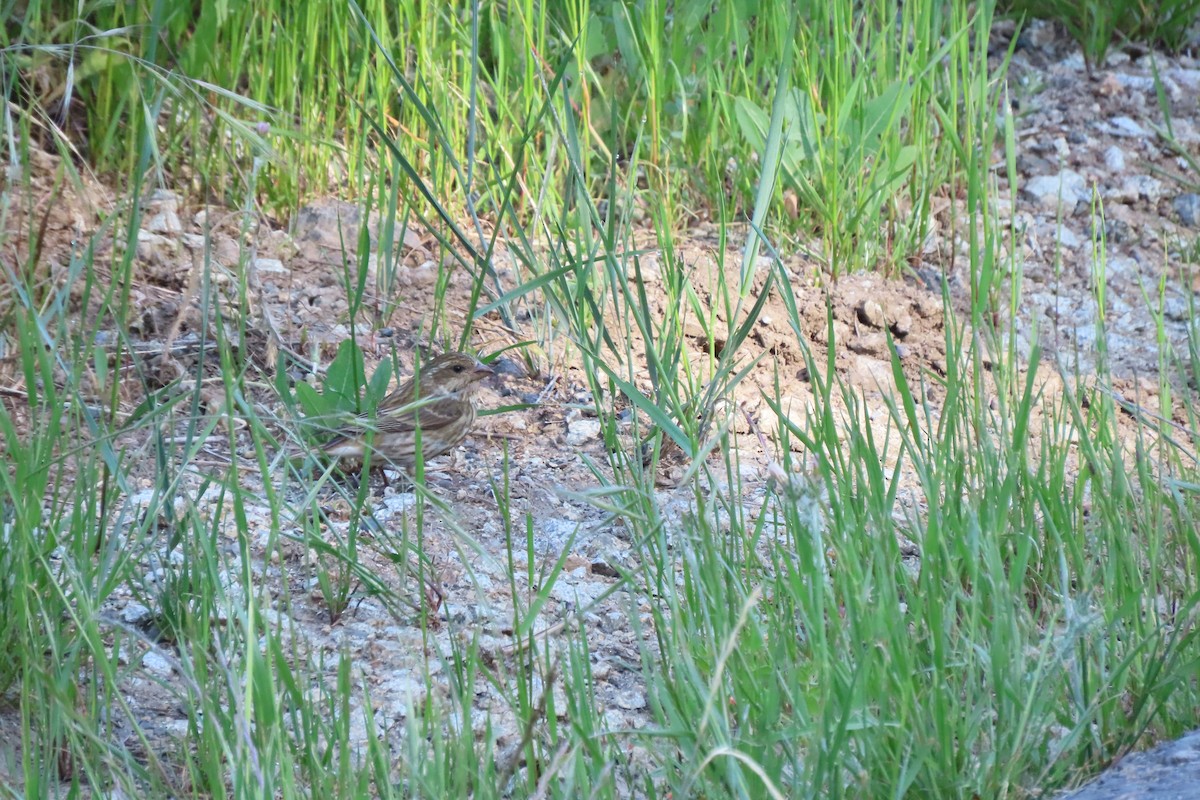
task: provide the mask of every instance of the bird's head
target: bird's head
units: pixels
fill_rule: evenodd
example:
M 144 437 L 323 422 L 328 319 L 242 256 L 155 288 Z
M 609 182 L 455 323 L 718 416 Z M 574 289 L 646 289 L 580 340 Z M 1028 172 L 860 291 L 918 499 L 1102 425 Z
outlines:
M 477 382 L 494 373 L 491 368 L 466 353 L 453 352 L 440 355 L 430 361 L 421 369 L 419 382 L 421 396 L 433 394 L 456 394 L 471 388 Z

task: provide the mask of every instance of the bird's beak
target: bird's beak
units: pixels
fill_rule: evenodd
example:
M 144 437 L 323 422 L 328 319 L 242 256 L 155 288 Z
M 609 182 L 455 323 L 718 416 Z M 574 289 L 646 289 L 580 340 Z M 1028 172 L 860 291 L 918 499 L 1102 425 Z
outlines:
M 473 372 L 474 375 L 481 379 L 489 375 L 494 374 L 494 369 L 491 367 L 477 360 Z

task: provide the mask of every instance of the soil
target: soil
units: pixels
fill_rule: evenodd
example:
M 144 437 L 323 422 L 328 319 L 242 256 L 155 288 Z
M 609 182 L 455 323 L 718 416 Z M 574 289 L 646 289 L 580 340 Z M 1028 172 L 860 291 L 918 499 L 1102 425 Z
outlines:
M 611 728 L 638 729 L 651 723 L 640 668 L 640 649 L 650 627 L 629 628 L 628 611 L 643 601 L 614 586 L 631 553 L 630 533 L 580 496 L 597 482 L 588 462 L 604 465 L 607 456 L 585 377 L 569 349 L 524 360 L 509 355 L 483 387 L 479 403 L 485 410 L 537 401 L 533 407 L 482 417 L 477 436 L 431 465 L 431 491 L 445 506 L 430 505 L 418 559 L 405 535 L 416 498 L 402 486 L 371 486 L 374 519 L 364 530 L 360 556 L 376 580 L 408 600 L 398 608 L 357 578 L 349 608 L 333 614 L 316 584 L 318 551 L 294 539 L 272 540 L 267 506 L 247 508 L 254 575 L 291 609 L 284 629 L 335 669 L 339 653 L 352 657 L 356 685 L 369 688 L 376 722 L 399 744 L 410 711 L 438 657 L 471 640 L 500 671 L 514 658 L 514 599 L 526 607 L 560 557 L 566 563 L 535 626 L 554 647 L 558 623 L 586 626 L 597 696 Z M 149 196 L 133 258 L 137 280 L 128 288 L 134 346 L 124 370 L 145 375 L 122 390 L 122 413 L 132 412 L 146 387 L 201 381 L 204 414 L 221 413 L 225 395 L 216 364 L 199 356 L 217 317 L 201 303 L 209 285 L 225 319 L 246 321 L 246 356 L 258 377 L 253 399 L 267 416 L 278 415 L 282 446 L 270 479 L 279 483 L 293 426 L 271 387 L 281 352 L 291 379 L 303 380 L 327 363 L 351 332 L 345 280 L 362 220 L 357 205 L 333 200 L 311 202 L 283 227 L 225 209 L 192 207 L 168 190 Z M 1139 409 L 1122 420 L 1131 443 L 1141 431 L 1137 413 L 1182 418 L 1181 407 L 1160 408 L 1155 317 L 1142 292 L 1163 287 L 1162 335 L 1180 352 L 1186 352 L 1193 273 L 1175 255 L 1196 233 L 1175 209 L 1180 191 L 1161 176 L 1157 188 L 1142 176 L 1182 173 L 1178 154 L 1154 137 L 1134 138 L 1124 119 L 1145 132 L 1164 121 L 1144 80 L 1149 62 L 1120 55 L 1089 75 L 1067 41 L 1034 25 L 1031 43 L 1019 49 L 1009 78 L 1024 105 L 1017 119 L 1022 185 L 1070 169 L 1106 196 L 1108 353 L 1113 383 L 1091 388 L 1116 393 Z M 775 461 L 773 416 L 762 400 L 778 384 L 788 416 L 802 420 L 815 401 L 806 353 L 824 369 L 832 310 L 835 374 L 863 398 L 857 418 L 883 441 L 889 417 L 885 398 L 895 387 L 888 341 L 890 332 L 903 373 L 935 413 L 941 402 L 936 377 L 946 373 L 946 324 L 962 325 L 943 314 L 942 281 L 960 312 L 968 302 L 961 244 L 949 240 L 948 207 L 922 261 L 900 280 L 853 274 L 829 283 L 818 265 L 794 255 L 780 267 L 799 311 L 800 331 L 793 331 L 777 284 L 742 350 L 747 359 L 763 357 L 734 392 L 728 408 L 746 498 L 760 500 Z M 1035 328 L 1046 355 L 1033 368 L 1045 408 L 1096 363 L 1096 275 L 1090 238 L 1091 206 L 1010 187 L 999 177 L 1000 204 L 1018 228 L 1024 303 L 1010 323 L 1028 357 Z M 62 180 L 63 166 L 54 156 L 34 152 L 27 199 L 9 210 L 4 260 L 24 265 L 32 242 L 39 242 L 41 274 L 30 276 L 35 294 L 69 286 L 70 313 L 92 318 L 101 284 L 89 295 L 71 273 L 74 248 L 93 240 L 98 277 L 108 279 L 124 251 L 102 221 L 118 206 L 119 193 L 84 176 L 81 185 Z M 367 306 L 355 318 L 370 363 L 392 358 L 407 375 L 415 347 L 428 345 L 441 252 L 432 236 L 410 230 L 395 233 L 395 286 L 385 286 L 374 235 Z M 144 673 L 132 672 L 125 696 L 152 743 L 171 749 L 188 725 L 170 687 L 182 679 L 168 646 L 147 646 Z M 713 343 L 697 322 L 686 330 L 691 363 L 700 363 L 738 321 L 722 319 L 717 230 L 702 224 L 679 235 L 674 247 L 718 323 Z M 1160 71 L 1175 78 L 1175 129 L 1199 131 L 1200 73 L 1190 59 L 1157 55 Z M 205 516 L 224 501 L 214 487 L 200 494 L 205 471 L 222 475 L 233 458 L 221 428 L 211 438 L 180 491 Z M 491 484 L 507 455 L 512 520 L 531 520 L 534 564 L 524 564 L 524 542 L 511 547 Z M 502 752 L 520 743 L 522 728 L 490 687 L 476 696 Z M 658 500 L 666 509 L 692 507 L 692 489 L 677 485 L 690 465 L 676 456 L 661 465 Z M 469 274 L 452 271 L 440 331 L 461 331 L 472 288 Z M 113 595 L 104 612 L 119 625 L 138 627 L 151 615 L 131 586 Z M 644 286 L 653 304 L 668 302 L 652 232 L 642 233 Z M 515 341 L 499 320 L 485 317 L 474 330 L 472 348 L 491 353 Z M 344 542 L 350 524 L 349 503 L 325 493 L 330 547 Z M 19 361 L 0 351 L 0 385 L 12 410 L 23 393 Z M 147 587 L 162 575 L 166 536 L 143 557 Z M 121 444 L 130 463 L 145 462 L 146 435 L 130 434 Z M 921 505 L 914 476 L 901 473 L 902 505 Z M 129 503 L 145 509 L 154 493 L 148 470 Z M 303 495 L 303 479 L 293 475 L 280 488 L 296 501 Z M 368 736 L 361 709 L 355 709 L 353 735 L 360 744 Z M 762 260 L 752 289 L 761 291 L 773 266 Z M 98 345 L 113 346 L 119 337 L 101 321 Z M 263 475 L 242 472 L 248 490 L 262 491 Z M 740 241 L 732 235 L 726 263 L 740 263 Z M 232 524 L 225 532 L 232 565 L 238 549 Z M 496 269 L 511 286 L 513 274 L 500 252 Z M 250 308 L 238 305 L 240 281 L 249 287 Z M 1200 133 L 1183 144 L 1200 153 Z M 649 375 L 643 370 L 637 383 L 649 392 Z M 453 339 L 434 335 L 434 350 Z

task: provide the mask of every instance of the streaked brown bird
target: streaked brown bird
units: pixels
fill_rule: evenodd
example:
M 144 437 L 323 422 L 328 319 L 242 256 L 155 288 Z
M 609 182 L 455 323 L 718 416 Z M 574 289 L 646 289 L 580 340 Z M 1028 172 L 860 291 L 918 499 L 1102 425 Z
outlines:
M 451 450 L 464 440 L 476 418 L 476 408 L 473 397 L 477 382 L 494 372 L 491 368 L 466 353 L 452 352 L 438 356 L 423 366 L 417 378 L 411 378 L 380 402 L 374 418 L 360 417 L 343 428 L 334 439 L 322 447 L 325 453 L 335 458 L 361 461 L 370 447 L 374 458 L 388 461 L 410 472 L 416 463 L 416 429 L 420 427 L 422 456 L 427 460 Z

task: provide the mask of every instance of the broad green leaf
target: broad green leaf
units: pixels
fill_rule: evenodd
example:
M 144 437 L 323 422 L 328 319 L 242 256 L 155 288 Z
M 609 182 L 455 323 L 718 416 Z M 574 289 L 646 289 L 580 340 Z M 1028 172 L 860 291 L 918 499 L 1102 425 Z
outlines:
M 333 403 L 330 409 L 358 411 L 360 388 L 365 379 L 365 368 L 361 350 L 351 338 L 341 342 L 337 355 L 329 365 L 323 384 L 323 392 Z
M 294 385 L 295 397 L 306 418 L 325 416 L 336 411 L 336 407 L 330 400 L 329 395 L 319 393 L 307 383 L 301 381 Z
M 367 397 L 369 407 L 375 407 L 385 397 L 391 381 L 392 373 L 392 364 L 390 360 L 384 360 L 379 365 L 372 376 L 368 386 Z

